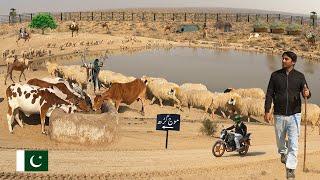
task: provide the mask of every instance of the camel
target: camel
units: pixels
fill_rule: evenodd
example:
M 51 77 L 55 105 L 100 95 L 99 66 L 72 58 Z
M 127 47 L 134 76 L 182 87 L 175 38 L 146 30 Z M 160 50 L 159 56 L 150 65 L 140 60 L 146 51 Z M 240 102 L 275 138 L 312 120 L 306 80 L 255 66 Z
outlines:
M 25 77 L 24 71 L 29 68 L 29 66 L 32 62 L 33 61 L 22 62 L 17 59 L 16 59 L 12 62 L 14 63 L 8 63 L 7 66 L 7 73 L 5 79 L 5 84 L 6 86 L 6 82 L 9 75 L 10 75 L 10 79 L 11 79 L 13 83 L 15 83 L 13 79 L 12 78 L 12 72 L 15 71 L 20 71 L 21 73 L 19 77 L 19 82 L 21 82 L 21 77 L 23 74 L 25 81 L 26 79 L 26 75 Z
M 107 22 L 104 22 L 101 24 L 102 28 L 106 28 L 106 33 L 109 34 L 110 34 L 110 30 Z
M 79 28 L 78 23 L 77 25 L 74 21 L 73 23 L 69 25 L 69 30 L 71 30 L 72 34 L 72 38 L 74 33 L 76 30 L 77 36 L 78 34 Z

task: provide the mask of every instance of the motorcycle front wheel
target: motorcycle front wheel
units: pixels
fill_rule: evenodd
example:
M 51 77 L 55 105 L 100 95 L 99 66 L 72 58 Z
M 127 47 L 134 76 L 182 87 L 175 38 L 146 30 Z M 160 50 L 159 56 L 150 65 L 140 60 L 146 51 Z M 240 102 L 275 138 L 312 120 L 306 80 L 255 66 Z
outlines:
M 212 152 L 215 157 L 221 157 L 224 153 L 226 149 L 225 143 L 221 140 L 217 140 L 219 141 L 216 141 L 214 145 L 213 144 Z
M 249 149 L 249 145 L 246 144 L 245 147 L 242 148 L 239 152 L 240 155 L 242 156 L 246 155 Z

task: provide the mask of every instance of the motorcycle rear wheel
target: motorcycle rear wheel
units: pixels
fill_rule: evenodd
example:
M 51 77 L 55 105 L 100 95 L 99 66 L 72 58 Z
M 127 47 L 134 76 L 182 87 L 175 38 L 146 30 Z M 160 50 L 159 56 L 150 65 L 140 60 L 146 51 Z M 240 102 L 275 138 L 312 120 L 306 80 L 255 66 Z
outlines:
M 225 143 L 221 140 L 217 140 L 219 141 L 216 141 L 214 145 L 213 144 L 212 152 L 215 157 L 221 157 L 224 153 L 226 149 Z

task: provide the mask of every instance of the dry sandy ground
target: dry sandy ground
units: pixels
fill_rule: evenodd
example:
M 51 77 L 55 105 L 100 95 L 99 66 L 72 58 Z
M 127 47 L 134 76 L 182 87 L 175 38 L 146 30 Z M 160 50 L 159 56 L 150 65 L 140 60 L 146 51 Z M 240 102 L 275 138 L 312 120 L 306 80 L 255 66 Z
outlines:
M 201 110 L 196 109 L 180 111 L 168 105 L 161 109 L 157 104 L 146 107 L 146 118 L 142 119 L 138 111 L 141 107 L 140 103 L 135 103 L 130 106 L 122 106 L 119 113 L 121 130 L 119 140 L 110 145 L 86 146 L 59 143 L 51 141 L 48 136 L 40 135 L 40 124 L 34 125 L 26 125 L 23 129 L 18 126 L 14 126 L 14 134 L 9 134 L 6 119 L 7 104 L 5 99 L 0 105 L 0 179 L 39 179 L 43 178 L 58 179 L 66 178 L 81 179 L 186 179 L 233 179 L 238 177 L 242 179 L 285 179 L 285 170 L 279 159 L 276 149 L 273 126 L 254 124 L 248 124 L 249 131 L 252 132 L 252 145 L 246 157 L 240 157 L 235 153 L 227 153 L 221 158 L 212 157 L 211 148 L 216 138 L 204 136 L 199 131 L 202 119 L 206 118 Z M 41 174 L 25 174 L 15 173 L 15 150 L 20 148 L 39 149 L 49 149 L 49 172 Z M 299 164 L 297 171 L 297 179 L 320 179 L 320 169 L 319 165 L 320 157 L 320 140 L 317 131 L 308 133 L 308 154 L 307 165 L 310 171 L 306 173 L 302 172 L 303 135 L 300 139 Z M 169 149 L 164 149 L 165 137 L 165 131 L 155 131 L 155 118 L 157 113 L 178 113 L 182 114 L 181 131 L 169 133 Z M 80 34 L 74 41 L 84 40 L 111 39 L 116 42 L 111 46 L 104 44 L 91 49 L 98 49 L 119 48 L 124 37 L 112 36 L 101 34 Z M 21 44 L 20 49 L 37 48 L 44 46 L 42 36 L 35 34 L 30 44 Z M 0 39 L 0 49 L 11 48 L 18 48 L 13 42 L 15 36 Z M 40 69 L 36 71 L 27 71 L 26 75 L 28 79 L 35 77 L 39 78 L 48 76 L 47 72 Z M 58 43 L 62 40 L 68 40 L 66 33 L 59 33 L 59 37 L 57 34 L 46 35 L 47 38 Z M 219 121 L 221 125 L 227 126 L 231 125 L 231 120 L 222 120 L 218 117 L 214 121 Z M 0 82 L 4 82 L 4 73 L 5 67 L 0 67 Z M 143 42 L 136 44 L 137 47 L 142 46 L 149 42 L 147 38 L 141 38 Z M 2 85 L 0 89 L 0 97 L 4 97 L 6 86 Z M 71 52 L 75 49 L 70 48 L 64 51 Z M 54 53 L 59 53 L 55 48 Z M 168 45 L 168 41 L 162 43 Z M 17 73 L 14 78 L 17 79 Z

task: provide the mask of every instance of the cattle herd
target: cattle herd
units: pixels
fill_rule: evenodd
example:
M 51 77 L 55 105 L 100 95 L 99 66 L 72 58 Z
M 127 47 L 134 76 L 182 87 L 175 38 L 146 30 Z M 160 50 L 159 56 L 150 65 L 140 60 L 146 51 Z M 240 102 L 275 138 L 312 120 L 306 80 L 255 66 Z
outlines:
M 226 118 L 235 113 L 248 117 L 248 121 L 252 116 L 261 118 L 264 114 L 264 101 L 265 95 L 263 90 L 259 88 L 239 89 L 230 88 L 223 92 L 210 92 L 205 85 L 188 83 L 180 85 L 165 80 L 167 79 L 144 76 L 134 79 L 130 78 L 124 79 L 122 75 L 117 74 L 115 75 L 125 82 L 118 82 L 115 78 L 110 77 L 104 80 L 114 80 L 108 83 L 108 88 L 103 92 L 92 97 L 87 94 L 87 89 L 83 89 L 75 80 L 65 77 L 61 77 L 37 79 L 31 79 L 25 84 L 14 83 L 7 88 L 6 93 L 8 104 L 8 109 L 7 116 L 9 132 L 13 133 L 12 123 L 14 118 L 20 126 L 24 127 L 18 113 L 21 112 L 28 116 L 32 114 L 40 114 L 41 124 L 41 132 L 46 135 L 45 126 L 45 118 L 49 116 L 55 108 L 60 108 L 67 113 L 96 111 L 101 109 L 104 102 L 109 101 L 113 102 L 117 112 L 121 103 L 129 105 L 136 101 L 140 101 L 142 105 L 141 114 L 145 115 L 146 98 L 151 98 L 150 106 L 157 100 L 162 108 L 164 101 L 183 111 L 183 107 L 188 107 L 189 111 L 191 107 L 203 109 L 205 114 L 209 113 L 213 119 L 216 111 Z M 308 104 L 309 113 L 307 121 L 314 125 L 319 124 L 320 107 Z M 113 72 L 107 75 L 112 76 Z

